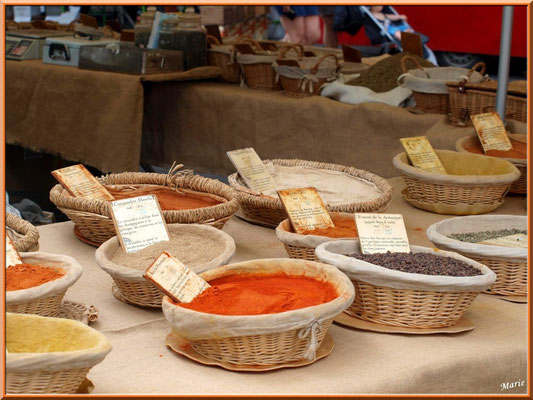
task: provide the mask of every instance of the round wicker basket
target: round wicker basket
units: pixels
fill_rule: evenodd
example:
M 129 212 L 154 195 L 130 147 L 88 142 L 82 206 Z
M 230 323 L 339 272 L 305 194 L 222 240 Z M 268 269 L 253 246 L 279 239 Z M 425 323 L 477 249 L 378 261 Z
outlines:
M 6 213 L 6 227 L 11 228 L 15 232 L 17 237 L 12 240 L 15 248 L 18 252 L 34 252 L 39 250 L 39 233 L 36 227 L 29 222 L 20 218 L 14 214 Z
M 162 185 L 179 188 L 180 191 L 213 195 L 223 202 L 214 206 L 185 210 L 163 210 L 162 213 L 167 223 L 205 223 L 221 229 L 224 225 L 239 208 L 237 194 L 228 186 L 217 180 L 206 178 L 196 175 L 180 175 L 169 178 L 166 174 L 128 172 L 117 174 L 111 174 L 97 179 L 104 185 L 132 184 L 139 185 Z M 110 214 L 108 201 L 90 200 L 73 196 L 59 184 L 52 188 L 50 195 L 50 200 L 75 223 L 81 234 L 87 239 L 97 244 L 101 244 L 117 234 Z
M 207 51 L 208 65 L 219 67 L 221 70 L 221 79 L 227 82 L 236 83 L 240 82 L 240 78 L 241 70 L 239 65 L 235 59 L 235 51 L 233 46 L 229 45 L 222 45 L 216 37 L 210 35 L 206 36 L 211 47 Z
M 415 207 L 438 213 L 462 215 L 479 214 L 492 211 L 501 205 L 512 183 L 518 179 L 520 175 L 518 169 L 508 161 L 492 157 L 468 153 L 462 153 L 446 150 L 435 150 L 448 174 L 432 173 L 410 165 L 406 153 L 401 153 L 394 157 L 393 164 L 402 174 L 407 187 L 405 195 L 406 200 Z
M 337 171 L 346 173 L 352 176 L 374 183 L 381 193 L 380 197 L 374 200 L 367 202 L 357 202 L 331 206 L 326 205 L 328 211 L 353 213 L 358 212 L 382 212 L 387 208 L 392 199 L 392 186 L 384 179 L 374 174 L 367 171 L 346 166 L 336 164 L 302 160 L 296 159 L 275 159 L 273 160 L 264 160 L 265 163 L 270 162 L 277 165 L 286 166 L 304 166 L 313 168 Z M 288 217 L 279 198 L 274 198 L 256 193 L 247 188 L 245 184 L 238 174 L 234 173 L 228 177 L 230 186 L 238 192 L 239 196 L 240 205 L 245 218 L 274 228 L 282 221 Z
M 325 336 L 333 318 L 345 309 L 353 300 L 353 287 L 347 277 L 335 268 L 328 265 L 309 261 L 284 259 L 265 259 L 248 261 L 229 265 L 206 272 L 201 275 L 207 281 L 232 274 L 277 273 L 281 272 L 291 275 L 303 275 L 330 282 L 336 289 L 339 295 L 335 300 L 315 306 L 280 313 L 248 316 L 214 315 L 198 312 L 180 307 L 165 296 L 163 300 L 163 312 L 174 334 L 187 340 L 197 353 L 216 361 L 238 366 L 259 365 L 277 365 L 305 359 L 314 359 L 315 353 Z
M 509 191 L 510 193 L 521 194 L 527 194 L 527 158 L 523 159 L 510 158 L 500 157 L 512 163 L 520 172 L 520 177 L 517 181 L 513 182 Z M 473 135 L 458 139 L 455 144 L 456 150 L 460 152 L 464 152 L 469 153 L 467 149 L 466 151 L 466 146 L 474 144 L 479 141 L 477 135 Z M 527 143 L 527 135 L 521 134 L 509 134 L 510 138 L 526 143 Z
M 528 225 L 527 216 L 503 215 L 485 215 L 481 216 L 474 216 L 450 218 L 434 224 L 427 229 L 427 237 L 440 249 L 454 251 L 489 267 L 497 276 L 496 282 L 485 293 L 507 296 L 527 296 L 528 271 L 527 254 L 527 248 L 508 248 L 500 246 L 464 242 L 448 237 L 449 234 L 458 233 L 477 232 L 501 229 L 512 229 L 516 228 L 526 230 Z

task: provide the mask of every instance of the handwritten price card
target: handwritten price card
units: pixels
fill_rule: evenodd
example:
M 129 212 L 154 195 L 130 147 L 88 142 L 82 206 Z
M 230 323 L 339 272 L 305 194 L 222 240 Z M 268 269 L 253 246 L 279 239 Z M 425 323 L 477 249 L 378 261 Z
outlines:
M 385 253 L 388 251 L 393 252 L 410 252 L 410 248 L 402 214 L 375 214 L 359 213 L 354 215 L 361 245 L 362 254 Z
M 513 148 L 505 127 L 498 113 L 493 112 L 470 116 L 477 134 L 485 153 L 490 150 L 498 150 L 507 151 Z
M 81 164 L 80 164 L 52 171 L 51 173 L 62 185 L 69 193 L 76 197 L 83 197 L 88 199 L 108 201 L 114 199 L 113 197 L 87 169 Z
M 229 158 L 249 188 L 255 192 L 262 193 L 275 188 L 275 182 L 263 163 L 253 148 L 246 148 L 244 149 L 237 150 L 226 152 Z
M 11 240 L 7 234 L 7 231 L 6 234 L 6 262 L 5 266 L 6 268 L 13 265 L 21 264 L 23 263 L 20 257 Z
M 400 141 L 406 151 L 407 155 L 413 166 L 423 169 L 429 172 L 433 172 L 437 173 L 446 174 L 447 172 L 441 162 L 426 136 L 418 136 L 420 137 L 401 138 Z

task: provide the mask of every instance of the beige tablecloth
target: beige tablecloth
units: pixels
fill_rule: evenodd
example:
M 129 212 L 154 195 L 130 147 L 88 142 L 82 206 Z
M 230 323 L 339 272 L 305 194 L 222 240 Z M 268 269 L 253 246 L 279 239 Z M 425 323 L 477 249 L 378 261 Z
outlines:
M 464 315 L 476 326 L 473 331 L 455 334 L 417 335 L 385 334 L 345 328 L 334 324 L 329 331 L 335 343 L 333 351 L 329 356 L 305 367 L 261 373 L 239 373 L 202 365 L 174 353 L 165 346 L 165 337 L 170 330 L 160 311 L 144 309 L 122 303 L 115 299 L 111 293 L 111 278 L 96 265 L 94 258 L 94 248 L 79 241 L 72 233 L 73 223 L 68 222 L 39 227 L 41 251 L 66 254 L 74 257 L 84 266 L 82 278 L 67 292 L 67 298 L 96 306 L 99 310 L 99 318 L 92 326 L 105 333 L 112 343 L 113 350 L 102 363 L 93 368 L 88 375 L 95 385 L 94 394 L 243 394 L 343 394 L 416 393 L 483 393 L 506 394 L 527 392 L 527 305 L 511 303 L 488 295 L 480 295 Z M 276 238 L 273 230 L 252 225 L 233 217 L 223 229 L 236 240 L 237 250 L 232 261 L 286 256 L 283 246 Z M 399 177 L 391 180 L 395 190 L 394 200 L 387 212 L 404 214 L 411 244 L 430 245 L 424 233 L 429 224 L 447 217 L 414 209 L 404 202 L 400 194 L 403 185 Z M 511 197 L 494 213 L 525 214 L 525 197 Z M 525 380 L 525 386 L 502 391 L 501 384 Z

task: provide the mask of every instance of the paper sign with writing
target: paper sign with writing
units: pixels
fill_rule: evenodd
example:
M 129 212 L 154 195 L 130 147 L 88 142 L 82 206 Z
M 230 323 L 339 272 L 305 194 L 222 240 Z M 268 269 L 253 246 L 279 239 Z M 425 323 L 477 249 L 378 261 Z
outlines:
M 406 253 L 410 252 L 410 248 L 402 214 L 381 214 L 359 213 L 354 215 L 361 245 L 362 254 L 385 253 L 388 251 L 393 252 L 402 252 Z
M 505 127 L 498 113 L 494 112 L 471 115 L 472 122 L 485 153 L 491 150 L 498 150 L 507 151 L 513 148 Z
M 181 262 L 177 259 L 172 257 L 168 252 L 163 252 L 146 271 L 143 275 L 144 278 L 152 282 L 170 297 L 177 302 L 188 303 L 210 286 L 209 284 Z
M 401 138 L 400 141 L 406 151 L 407 155 L 413 166 L 423 169 L 429 172 L 433 172 L 437 173 L 446 174 L 447 172 L 441 162 L 426 136 Z
M 330 227 L 334 227 L 332 220 L 319 195 L 315 188 L 311 187 L 309 188 L 279 190 L 278 195 L 289 217 L 291 223 L 294 229 L 297 233 L 301 233 L 318 229 L 322 229 Z
M 486 240 L 478 243 L 479 244 L 494 245 L 507 247 L 520 248 L 528 248 L 528 236 L 524 234 L 515 234 L 512 235 L 496 238 Z
M 118 235 L 119 240 L 124 250 L 128 253 L 133 253 L 158 242 L 169 240 L 169 235 L 167 227 L 162 215 L 158 200 L 155 195 L 145 195 L 111 202 L 111 213 Z
M 79 164 L 68 167 L 52 171 L 51 173 L 62 185 L 69 193 L 76 197 L 83 197 L 88 199 L 108 201 L 114 199 L 113 197 L 105 188 L 82 164 Z
M 246 148 L 227 152 L 229 158 L 249 188 L 255 192 L 261 193 L 275 188 L 275 182 L 263 163 L 253 148 Z
M 6 234 L 6 265 L 5 263 L 6 268 L 12 265 L 21 264 L 23 263 L 20 257 L 11 240 L 7 234 L 7 231 Z

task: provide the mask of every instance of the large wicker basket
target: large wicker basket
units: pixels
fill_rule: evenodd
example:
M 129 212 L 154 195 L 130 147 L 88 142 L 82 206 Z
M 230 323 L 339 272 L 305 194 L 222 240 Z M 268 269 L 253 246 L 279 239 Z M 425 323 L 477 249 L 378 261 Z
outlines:
M 368 181 L 374 183 L 381 193 L 380 197 L 372 201 L 366 202 L 357 202 L 331 206 L 326 205 L 327 211 L 344 212 L 381 212 L 385 210 L 392 200 L 392 186 L 384 179 L 367 171 L 337 164 L 319 162 L 294 159 L 275 159 L 263 161 L 283 166 L 304 166 L 312 168 L 323 169 L 343 172 L 348 174 Z M 240 205 L 245 218 L 274 228 L 282 221 L 288 217 L 279 198 L 274 198 L 256 193 L 247 188 L 245 184 L 236 172 L 228 177 L 229 183 L 239 194 Z
M 209 35 L 207 37 L 210 47 L 207 52 L 208 65 L 219 67 L 221 70 L 221 79 L 224 81 L 234 83 L 239 83 L 241 71 L 240 67 L 235 58 L 236 54 L 234 47 L 230 45 L 222 45 L 216 37 Z
M 519 178 L 520 173 L 516 167 L 508 161 L 492 157 L 468 153 L 462 153 L 446 150 L 435 150 L 440 160 L 448 174 L 432 173 L 409 165 L 406 153 L 401 153 L 394 157 L 393 164 L 401 172 L 407 187 L 404 196 L 411 205 L 429 211 L 444 214 L 466 215 L 490 212 L 503 204 L 504 198 L 513 182 Z
M 353 303 L 345 312 L 353 317 L 379 324 L 413 328 L 435 328 L 453 326 L 459 320 L 478 294 L 490 286 L 496 278 L 495 274 L 484 265 L 454 253 L 417 246 L 411 246 L 411 251 L 416 253 L 420 252 L 431 253 L 442 256 L 456 258 L 473 266 L 482 272 L 481 276 L 469 277 L 433 276 L 395 271 L 350 257 L 345 255 L 360 253 L 359 240 L 341 240 L 343 241 L 327 242 L 317 247 L 316 252 L 319 260 L 335 266 L 348 275 L 355 287 L 355 298 Z
M 15 313 L 32 314 L 49 317 L 55 317 L 59 315 L 61 311 L 61 304 L 67 290 L 71 286 L 79 279 L 83 272 L 83 268 L 77 261 L 70 257 L 61 255 L 38 252 L 26 253 L 21 255 L 22 261 L 29 264 L 44 266 L 62 270 L 65 274 L 61 277 L 57 279 L 38 286 L 25 289 L 6 292 L 6 311 Z
M 509 296 L 527 296 L 528 271 L 527 258 L 527 248 L 512 248 L 493 245 L 486 245 L 464 242 L 448 237 L 448 235 L 455 233 L 465 233 L 501 229 L 518 229 L 527 230 L 527 217 L 511 215 L 487 215 L 483 216 L 456 217 L 444 220 L 430 226 L 427 231 L 428 238 L 440 249 L 454 251 L 485 265 L 497 274 L 497 280 L 486 292 L 490 294 Z
M 164 210 L 162 213 L 167 223 L 205 223 L 221 229 L 224 225 L 239 208 L 237 195 L 231 188 L 219 181 L 195 175 L 179 175 L 169 179 L 166 174 L 126 172 L 127 173 L 112 174 L 98 178 L 102 184 L 117 185 L 121 184 L 152 185 L 164 185 L 178 188 L 183 191 L 200 192 L 207 195 L 212 195 L 224 202 L 213 206 L 187 210 Z M 97 200 L 89 200 L 78 197 L 74 197 L 59 184 L 52 188 L 50 195 L 50 200 L 75 223 L 80 232 L 85 238 L 98 245 L 116 235 L 116 231 L 109 210 L 110 205 L 106 202 Z
M 105 336 L 99 332 L 78 321 L 55 318 L 46 318 L 34 315 L 26 315 L 6 313 L 6 348 L 11 349 L 6 355 L 6 394 L 74 394 L 82 383 L 90 369 L 104 359 L 111 349 L 111 345 Z
M 15 249 L 19 252 L 34 252 L 39 250 L 39 233 L 36 227 L 29 222 L 20 218 L 14 214 L 6 213 L 6 227 L 11 228 L 15 232 L 17 237 L 12 239 Z
M 267 365 L 277 365 L 305 359 L 313 360 L 319 347 L 334 317 L 344 310 L 353 300 L 353 287 L 347 277 L 335 268 L 328 265 L 309 261 L 284 259 L 263 259 L 232 264 L 206 272 L 201 275 L 207 281 L 220 277 L 235 274 L 268 274 L 285 273 L 289 275 L 303 275 L 330 282 L 336 289 L 339 297 L 327 303 L 301 309 L 274 314 L 243 316 L 216 315 L 198 312 L 177 306 L 166 295 L 163 301 L 163 312 L 170 325 L 174 334 L 187 340 L 196 352 L 210 359 L 236 366 Z
M 157 286 L 143 278 L 143 271 L 116 264 L 111 261 L 113 254 L 119 249 L 120 245 L 117 237 L 114 236 L 99 247 L 95 254 L 97 264 L 112 277 L 115 286 L 112 287 L 112 293 L 119 300 L 127 303 L 144 307 L 161 308 L 163 293 Z M 218 242 L 222 244 L 224 248 L 223 252 L 209 262 L 193 268 L 193 271 L 199 273 L 209 269 L 214 268 L 229 262 L 235 251 L 235 244 L 231 236 L 221 230 L 216 229 L 210 226 L 202 224 L 169 224 L 168 226 L 171 236 L 175 234 L 187 234 L 187 232 L 201 232 L 210 236 L 209 240 Z
M 523 159 L 507 158 L 501 157 L 504 159 L 512 163 L 520 172 L 520 178 L 512 184 L 510 189 L 510 193 L 521 194 L 527 194 L 527 158 Z M 479 141 L 477 134 L 472 136 L 464 137 L 457 140 L 455 144 L 456 150 L 460 152 L 469 152 L 466 150 L 466 146 L 474 144 Z M 509 134 L 509 137 L 518 141 L 527 142 L 527 135 L 513 134 Z

